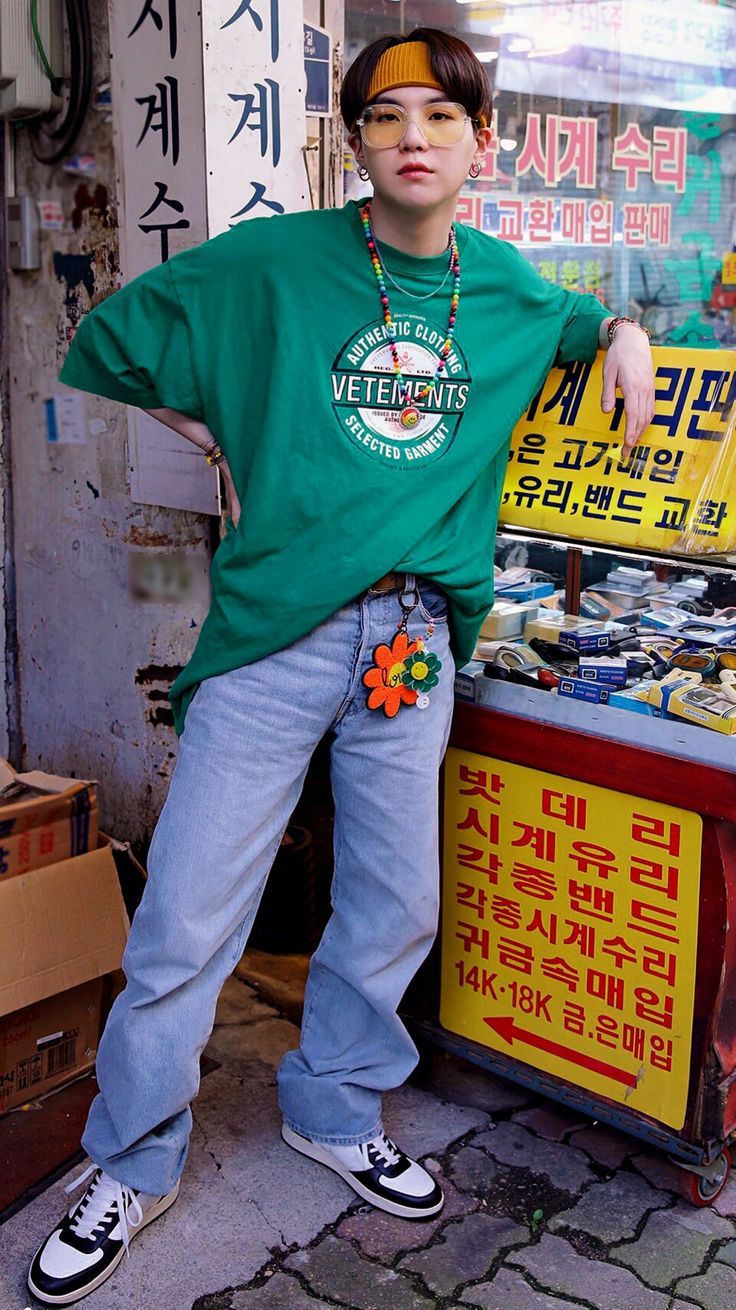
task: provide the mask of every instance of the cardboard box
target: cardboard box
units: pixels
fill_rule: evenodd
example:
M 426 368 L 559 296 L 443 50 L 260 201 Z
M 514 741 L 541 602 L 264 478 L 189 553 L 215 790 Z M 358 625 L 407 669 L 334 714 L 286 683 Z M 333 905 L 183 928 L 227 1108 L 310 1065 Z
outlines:
M 3 950 L 0 954 L 0 1114 L 79 1075 L 93 1066 L 100 1034 L 105 977 L 119 968 L 130 927 L 110 842 L 95 850 L 0 882 L 0 922 L 3 926 Z
M 0 881 L 25 873 L 30 870 L 54 864 L 96 848 L 98 840 L 98 815 L 95 782 L 66 778 L 37 771 L 17 774 L 5 760 L 0 759 Z

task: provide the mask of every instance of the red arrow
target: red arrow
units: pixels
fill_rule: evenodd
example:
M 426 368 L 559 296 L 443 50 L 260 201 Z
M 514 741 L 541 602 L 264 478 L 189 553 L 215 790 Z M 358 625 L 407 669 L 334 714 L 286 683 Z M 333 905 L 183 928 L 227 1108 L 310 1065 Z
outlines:
M 517 1040 L 590 1070 L 602 1076 L 634 1088 L 637 1084 L 636 1076 L 580 1052 L 575 1051 L 517 1026 L 513 1016 L 495 1018 L 485 1017 L 484 1022 L 499 1036 L 511 1046 Z

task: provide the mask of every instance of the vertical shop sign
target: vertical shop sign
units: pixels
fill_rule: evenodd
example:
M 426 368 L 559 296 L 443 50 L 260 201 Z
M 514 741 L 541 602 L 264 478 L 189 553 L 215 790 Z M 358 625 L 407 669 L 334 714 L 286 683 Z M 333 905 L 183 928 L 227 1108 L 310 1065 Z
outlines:
M 625 1104 L 678 1130 L 684 1122 L 689 1081 L 697 946 L 702 820 L 694 813 L 451 747 L 445 760 L 445 833 L 443 897 L 441 1023 L 446 1028 L 591 1092 Z
M 118 198 L 121 271 L 125 283 L 181 250 L 206 240 L 200 19 L 192 7 L 178 0 L 110 0 L 113 120 L 119 169 Z M 134 501 L 214 514 L 218 512 L 217 478 L 188 442 L 138 409 L 128 408 L 131 495 Z
M 211 237 L 246 218 L 267 216 L 304 208 L 307 203 L 307 178 L 303 152 L 306 140 L 304 39 L 301 0 L 225 0 L 213 0 L 203 7 L 202 19 L 208 227 Z

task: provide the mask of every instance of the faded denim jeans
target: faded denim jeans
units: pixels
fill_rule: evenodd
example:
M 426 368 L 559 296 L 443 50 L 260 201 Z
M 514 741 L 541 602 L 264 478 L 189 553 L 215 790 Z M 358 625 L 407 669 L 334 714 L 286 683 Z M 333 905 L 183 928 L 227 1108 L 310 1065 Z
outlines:
M 92 1104 L 81 1143 L 91 1158 L 117 1180 L 153 1195 L 169 1192 L 184 1169 L 192 1123 L 191 1103 L 200 1088 L 199 1058 L 212 1031 L 219 992 L 242 955 L 270 867 L 301 791 L 311 756 L 323 735 L 331 733 L 331 776 L 335 805 L 335 858 L 331 916 L 310 964 L 299 1048 L 285 1054 L 278 1072 L 279 1101 L 284 1117 L 297 1132 L 327 1143 L 358 1143 L 381 1129 L 381 1092 L 401 1085 L 417 1063 L 417 1050 L 396 1012 L 405 990 L 429 950 L 437 930 L 439 893 L 438 771 L 449 737 L 454 675 L 443 592 L 408 576 L 404 602 L 419 599 L 409 618 L 409 638 L 424 636 L 430 617 L 436 624 L 431 646 L 444 666 L 427 708 L 404 704 L 394 719 L 368 708 L 362 679 L 378 643 L 392 641 L 401 615 L 398 593 L 364 593 L 300 640 L 270 656 L 201 683 L 188 710 L 172 781 L 151 845 L 148 880 L 122 957 L 127 984 L 111 1008 L 96 1060 L 99 1093 Z

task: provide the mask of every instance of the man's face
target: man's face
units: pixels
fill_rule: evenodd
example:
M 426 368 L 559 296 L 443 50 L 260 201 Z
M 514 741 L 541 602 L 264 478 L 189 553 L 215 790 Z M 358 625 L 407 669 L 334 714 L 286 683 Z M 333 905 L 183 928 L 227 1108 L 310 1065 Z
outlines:
M 466 117 L 459 142 L 448 145 L 431 145 L 422 133 L 420 125 L 413 117 L 422 108 L 440 104 L 450 98 L 435 88 L 416 86 L 394 88 L 382 94 L 371 105 L 396 105 L 411 116 L 402 139 L 397 145 L 376 148 L 371 145 L 357 126 L 350 135 L 349 141 L 358 161 L 367 168 L 376 194 L 391 205 L 409 209 L 433 208 L 456 197 L 467 178 L 470 166 L 474 159 L 483 160 L 490 137 L 489 129 L 476 130 L 472 122 Z

